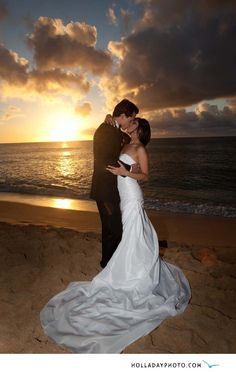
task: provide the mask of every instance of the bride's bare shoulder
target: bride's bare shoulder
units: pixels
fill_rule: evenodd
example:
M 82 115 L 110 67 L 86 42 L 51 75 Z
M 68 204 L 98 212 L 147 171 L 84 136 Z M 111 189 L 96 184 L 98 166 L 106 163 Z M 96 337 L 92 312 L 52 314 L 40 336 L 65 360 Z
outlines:
M 136 150 L 138 153 L 138 154 L 143 155 L 141 154 L 146 155 L 148 154 L 145 146 L 141 144 L 139 144 Z

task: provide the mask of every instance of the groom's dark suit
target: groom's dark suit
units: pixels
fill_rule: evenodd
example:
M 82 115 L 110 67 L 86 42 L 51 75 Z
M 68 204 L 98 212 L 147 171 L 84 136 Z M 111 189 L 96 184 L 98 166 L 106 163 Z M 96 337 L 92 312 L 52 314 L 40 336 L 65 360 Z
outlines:
M 110 124 L 102 123 L 95 132 L 93 140 L 94 164 L 94 171 L 92 179 L 91 196 L 92 199 L 96 200 L 102 224 L 102 257 L 101 266 L 104 268 L 116 249 L 122 237 L 122 224 L 120 208 L 119 204 L 120 202 L 119 194 L 117 186 L 117 177 L 105 169 L 109 165 L 118 166 L 117 160 L 118 160 L 122 148 L 124 144 L 129 142 L 130 139 L 128 135 L 123 132 L 118 128 L 114 127 Z

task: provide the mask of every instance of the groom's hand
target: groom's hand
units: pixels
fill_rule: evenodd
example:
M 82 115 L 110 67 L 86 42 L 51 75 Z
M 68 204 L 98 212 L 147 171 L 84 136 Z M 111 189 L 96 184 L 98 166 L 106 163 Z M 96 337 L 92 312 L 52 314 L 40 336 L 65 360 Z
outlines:
M 131 167 L 130 172 L 136 174 L 140 173 L 141 171 L 140 165 L 137 163 L 135 163 L 131 165 Z
M 128 175 L 129 171 L 127 171 L 123 164 L 119 161 L 118 162 L 120 166 L 119 167 L 115 167 L 110 165 L 107 166 L 106 170 L 107 170 L 113 174 L 115 175 L 126 176 Z

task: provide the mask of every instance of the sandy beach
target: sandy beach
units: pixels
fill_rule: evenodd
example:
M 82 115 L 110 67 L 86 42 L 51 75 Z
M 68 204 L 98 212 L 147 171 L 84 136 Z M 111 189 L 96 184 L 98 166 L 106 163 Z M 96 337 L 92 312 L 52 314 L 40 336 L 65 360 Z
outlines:
M 96 211 L 56 209 L 0 200 L 0 262 L 1 266 L 0 353 L 65 353 L 69 352 L 56 345 L 44 336 L 39 321 L 39 312 L 50 297 L 61 291 L 72 281 L 89 280 L 100 271 L 101 233 L 99 216 Z M 169 319 L 150 334 L 140 339 L 125 349 L 125 353 L 236 353 L 236 305 L 234 300 L 236 287 L 236 219 L 187 215 L 167 214 L 148 212 L 151 219 L 158 233 L 161 247 L 160 252 L 164 259 L 182 268 L 190 283 L 192 290 L 191 302 L 183 315 Z

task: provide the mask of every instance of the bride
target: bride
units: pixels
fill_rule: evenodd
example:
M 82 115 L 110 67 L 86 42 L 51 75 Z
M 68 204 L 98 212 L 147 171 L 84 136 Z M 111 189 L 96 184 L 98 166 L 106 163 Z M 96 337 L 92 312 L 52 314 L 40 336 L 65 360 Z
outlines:
M 90 282 L 73 282 L 62 292 L 58 294 L 49 301 L 40 313 L 41 323 L 46 335 L 60 345 L 76 353 L 119 353 L 131 343 L 155 329 L 164 319 L 182 313 L 187 306 L 191 295 L 189 284 L 182 271 L 173 265 L 166 262 L 159 257 L 158 237 L 143 207 L 143 196 L 138 181 L 148 179 L 148 155 L 145 147 L 150 139 L 150 127 L 147 119 L 137 118 L 130 125 L 127 131 L 131 138 L 131 142 L 123 147 L 120 160 L 130 165 L 138 163 L 140 167 L 140 172 L 136 174 L 128 172 L 121 163 L 119 168 L 108 166 L 107 170 L 118 176 L 118 188 L 120 196 L 123 228 L 122 240 L 105 268 Z

